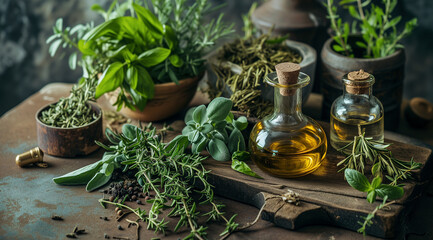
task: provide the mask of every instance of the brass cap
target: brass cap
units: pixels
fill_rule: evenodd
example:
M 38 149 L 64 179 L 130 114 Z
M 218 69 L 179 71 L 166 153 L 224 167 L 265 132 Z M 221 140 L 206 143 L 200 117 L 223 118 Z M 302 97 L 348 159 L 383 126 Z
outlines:
M 35 163 L 39 163 L 43 162 L 43 158 L 44 154 L 39 147 L 36 147 L 24 153 L 20 154 L 16 156 L 16 164 L 21 167 L 31 164 Z

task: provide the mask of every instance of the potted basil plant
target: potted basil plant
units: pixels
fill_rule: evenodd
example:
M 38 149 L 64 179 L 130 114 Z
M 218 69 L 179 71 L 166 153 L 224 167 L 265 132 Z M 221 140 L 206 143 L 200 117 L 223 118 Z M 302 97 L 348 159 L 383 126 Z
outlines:
M 217 19 L 207 24 L 203 24 L 203 16 L 211 9 L 207 0 L 198 0 L 188 8 L 182 7 L 183 0 L 163 1 L 155 0 L 146 8 L 132 1 L 128 1 L 121 4 L 114 2 L 106 12 L 100 5 L 93 5 L 92 9 L 98 12 L 103 16 L 105 21 L 101 25 L 94 26 L 90 23 L 69 28 L 62 29 L 62 19 L 58 20 L 54 28 L 54 35 L 46 41 L 51 44 L 50 51 L 53 56 L 60 45 L 64 47 L 74 47 L 77 51 L 70 56 L 70 66 L 85 65 L 87 69 L 93 69 L 89 72 L 84 70 L 84 76 L 98 72 L 99 78 L 95 91 L 95 97 L 98 98 L 107 93 L 110 101 L 118 110 L 122 110 L 126 116 L 145 121 L 157 121 L 173 115 L 185 107 L 189 102 L 195 93 L 198 82 L 204 71 L 204 61 L 202 57 L 207 49 L 215 44 L 216 40 L 232 32 L 232 27 L 225 26 L 221 21 L 222 15 Z
M 324 97 L 322 112 L 323 119 L 329 118 L 330 108 L 334 100 L 341 95 L 343 85 L 341 81 L 343 75 L 349 72 L 362 69 L 375 77 L 376 81 L 374 85 L 374 95 L 378 97 L 384 106 L 385 118 L 385 129 L 397 129 L 400 116 L 400 107 L 402 99 L 405 59 L 404 46 L 399 42 L 405 37 L 409 35 L 417 24 L 417 18 L 412 19 L 405 23 L 402 31 L 398 31 L 397 25 L 401 20 L 401 16 L 391 15 L 397 4 L 397 0 L 382 0 L 380 5 L 371 4 L 371 0 L 346 0 L 340 1 L 339 6 L 348 10 L 352 19 L 345 23 L 337 14 L 337 9 L 332 0 L 327 0 L 326 6 L 331 24 L 332 36 L 324 45 L 321 53 L 322 63 L 322 90 Z

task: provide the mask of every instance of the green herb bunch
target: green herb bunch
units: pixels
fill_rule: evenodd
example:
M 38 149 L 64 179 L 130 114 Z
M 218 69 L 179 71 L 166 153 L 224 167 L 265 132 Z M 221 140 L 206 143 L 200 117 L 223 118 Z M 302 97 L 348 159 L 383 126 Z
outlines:
M 213 189 L 207 180 L 207 170 L 203 167 L 202 162 L 205 158 L 198 155 L 185 153 L 177 148 L 168 148 L 160 139 L 154 127 L 149 126 L 142 129 L 125 123 L 122 128 L 122 133 L 116 134 L 107 129 L 106 135 L 111 144 L 107 146 L 99 143 L 107 151 L 100 161 L 54 179 L 55 183 L 66 185 L 87 184 L 87 190 L 92 191 L 108 182 L 114 170 L 122 168 L 124 172 L 133 170 L 138 181 L 143 187 L 143 192 L 154 191 L 155 197 L 147 202 L 152 204 L 149 212 L 139 209 L 128 208 L 141 219 L 147 222 L 148 228 L 164 233 L 167 229 L 168 220 L 159 218 L 163 209 L 170 209 L 169 217 L 177 217 L 177 223 L 174 232 L 186 225 L 190 230 L 190 234 L 187 238 L 193 238 L 204 239 L 206 235 L 206 227 L 198 224 L 198 217 L 205 216 L 210 220 L 223 220 L 226 224 L 226 228 L 222 235 L 228 234 L 236 229 L 238 224 L 234 222 L 234 216 L 228 220 L 221 211 L 224 206 L 215 202 Z M 207 212 L 201 213 L 197 211 L 197 204 L 208 204 L 212 209 Z M 127 207 L 121 203 L 110 202 L 106 200 L 99 200 L 104 204 L 113 204 L 122 207 Z M 192 196 L 193 192 L 200 194 L 200 202 L 196 201 Z M 201 188 L 193 187 L 192 183 Z
M 371 0 L 343 0 L 338 4 L 348 10 L 354 21 L 343 23 L 341 18 L 337 14 L 337 7 L 333 5 L 333 0 L 328 0 L 326 5 L 328 12 L 328 16 L 331 22 L 331 27 L 334 32 L 333 40 L 337 43 L 332 46 L 335 51 L 350 57 L 377 58 L 388 56 L 395 52 L 398 49 L 404 47 L 399 42 L 410 34 L 418 23 L 416 17 L 405 23 L 404 29 L 400 32 L 397 29 L 397 25 L 401 20 L 401 16 L 392 17 L 392 13 L 397 4 L 398 0 L 382 0 L 382 7 L 377 5 L 371 4 Z M 353 44 L 352 46 L 348 40 L 351 34 L 361 34 L 361 39 Z M 362 55 L 357 57 L 356 48 L 363 49 Z
M 126 1 L 120 5 L 115 0 L 106 12 L 98 5 L 93 5 L 91 9 L 103 15 L 105 21 L 100 25 L 93 27 L 93 23 L 64 28 L 60 18 L 53 29 L 54 33 L 46 42 L 51 44 L 49 53 L 53 56 L 59 47 L 72 47 L 80 52 L 82 58 L 78 58 L 76 52 L 72 53 L 69 60 L 70 66 L 74 68 L 76 64 L 88 66 L 84 70 L 84 77 L 95 72 L 101 73 L 94 96 L 98 98 L 105 93 L 118 90 L 117 100 L 114 104 L 119 110 L 124 106 L 134 110 L 136 107 L 142 111 L 145 107 L 148 100 L 154 97 L 154 83 L 172 82 L 178 83 L 181 78 L 198 76 L 204 63 L 201 58 L 205 48 L 213 45 L 217 39 L 230 33 L 232 28 L 224 26 L 221 21 L 221 17 L 216 21 L 204 26 L 202 16 L 209 7 L 206 0 L 195 3 L 189 12 L 181 5 L 186 1 L 154 1 L 153 7 L 158 17 L 148 9 L 141 6 L 133 1 Z M 172 15 L 176 18 L 172 20 L 167 18 Z M 162 23 L 158 18 L 164 20 Z
M 340 149 L 341 152 L 345 149 L 352 149 L 351 153 L 344 159 L 337 164 L 337 166 L 343 165 L 343 167 L 340 171 L 347 168 L 358 170 L 363 173 L 367 163 L 372 164 L 372 171 L 374 176 L 381 176 L 385 175 L 387 179 L 389 179 L 393 185 L 397 185 L 397 181 L 407 179 L 411 176 L 411 171 L 421 168 L 421 164 L 416 162 L 412 159 L 409 161 L 400 160 L 394 157 L 391 151 L 387 149 L 390 145 L 390 144 L 383 143 L 372 140 L 372 138 L 365 137 L 365 133 L 363 133 L 358 136 L 355 136 L 352 142 Z
M 182 134 L 174 138 L 167 146 L 170 149 L 186 149 L 190 144 L 192 153 L 200 153 L 205 148 L 215 160 L 222 161 L 226 161 L 230 160 L 232 154 L 237 151 L 246 151 L 245 141 L 241 131 L 247 127 L 248 123 L 246 117 L 239 117 L 236 121 L 230 111 L 232 107 L 232 100 L 220 97 L 211 101 L 207 108 L 203 105 L 190 109 L 185 116 L 185 122 L 187 126 L 182 130 Z
M 47 125 L 56 127 L 65 128 L 79 127 L 88 124 L 97 119 L 100 115 L 93 110 L 89 103 L 90 101 L 94 101 L 94 94 L 97 81 L 96 82 L 95 76 L 92 76 L 88 79 L 81 78 L 81 82 L 73 86 L 68 97 L 60 99 L 57 103 L 50 105 L 50 107 L 42 112 L 40 118 L 39 116 L 40 121 Z

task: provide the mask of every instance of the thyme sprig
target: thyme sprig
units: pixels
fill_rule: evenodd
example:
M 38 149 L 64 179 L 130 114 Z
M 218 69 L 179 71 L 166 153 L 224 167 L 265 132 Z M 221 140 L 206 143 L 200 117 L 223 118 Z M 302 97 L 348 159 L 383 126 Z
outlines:
M 208 171 L 202 166 L 202 161 L 206 158 L 199 155 L 180 152 L 180 149 L 176 148 L 168 150 L 160 139 L 154 127 L 145 127 L 143 130 L 137 127 L 131 125 L 127 125 L 120 134 L 110 133 L 108 138 L 113 145 L 108 146 L 101 144 L 106 150 L 110 151 L 109 154 L 118 156 L 124 160 L 120 162 L 124 167 L 124 171 L 136 171 L 136 177 L 138 181 L 143 187 L 143 192 L 153 191 L 155 195 L 154 199 L 147 201 L 153 205 L 147 213 L 139 209 L 127 208 L 134 213 L 141 219 L 147 223 L 147 228 L 160 232 L 165 233 L 167 229 L 168 220 L 159 217 L 163 209 L 171 209 L 167 217 L 178 217 L 174 231 L 178 231 L 182 227 L 186 226 L 190 229 L 190 233 L 186 238 L 193 238 L 204 239 L 206 236 L 206 227 L 198 223 L 199 216 L 208 216 L 208 220 L 223 220 L 226 224 L 226 228 L 222 235 L 235 231 L 237 225 L 234 221 L 234 216 L 228 221 L 221 210 L 225 206 L 215 202 L 214 197 L 213 187 L 207 180 Z M 207 204 L 211 206 L 211 210 L 202 214 L 197 209 L 198 204 Z M 198 201 L 195 201 L 191 194 L 198 193 L 200 197 Z M 116 206 L 127 207 L 122 204 L 114 203 Z M 105 200 L 100 200 L 101 203 L 109 203 Z M 198 190 L 192 183 L 196 186 L 201 186 Z
M 414 161 L 413 158 L 409 161 L 405 161 L 395 158 L 391 151 L 387 149 L 391 144 L 378 142 L 369 137 L 365 137 L 365 131 L 358 136 L 355 136 L 353 141 L 337 151 L 343 152 L 346 149 L 352 149 L 350 154 L 344 159 L 337 164 L 337 166 L 343 165 L 343 168 L 339 170 L 341 171 L 347 168 L 354 169 L 363 173 L 368 160 L 372 165 L 372 171 L 374 176 L 381 176 L 385 173 L 386 178 L 390 180 L 392 185 L 397 185 L 398 180 L 410 178 L 412 170 L 419 169 L 422 164 Z

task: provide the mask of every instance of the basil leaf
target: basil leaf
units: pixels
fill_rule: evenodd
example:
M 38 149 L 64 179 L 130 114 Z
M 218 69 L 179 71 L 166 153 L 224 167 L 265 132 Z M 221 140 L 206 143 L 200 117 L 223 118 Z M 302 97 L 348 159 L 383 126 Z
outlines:
M 224 142 L 216 138 L 211 140 L 210 141 L 207 148 L 208 151 L 212 157 L 213 158 L 218 161 L 227 161 L 230 159 L 230 155 L 228 150 L 227 147 Z
M 206 117 L 206 107 L 203 105 L 199 105 L 201 106 L 196 107 L 194 111 L 192 116 L 194 121 L 201 124 L 205 122 L 207 120 Z
M 137 85 L 134 89 L 142 96 L 151 99 L 154 97 L 154 83 L 150 75 L 146 69 L 140 66 L 136 66 L 138 73 Z
M 101 77 L 96 88 L 95 94 L 95 98 L 98 98 L 105 93 L 108 92 L 115 90 L 116 88 L 120 86 L 123 81 L 124 76 L 123 75 L 123 64 L 119 62 L 115 62 L 111 64 L 110 64 L 104 72 Z
M 379 197 L 383 198 L 388 195 L 388 199 L 393 200 L 401 198 L 404 194 L 404 192 L 403 188 L 398 186 L 394 186 L 382 184 L 376 189 L 375 190 L 376 192 Z
M 378 176 L 374 178 L 371 184 L 371 188 L 374 189 L 378 188 L 381 184 L 382 180 L 381 177 Z
M 373 191 L 369 191 L 367 195 L 367 200 L 369 203 L 373 203 L 376 199 L 376 191 L 372 190 Z
M 132 3 L 133 7 L 138 17 L 149 29 L 152 36 L 159 39 L 161 38 L 163 33 L 164 33 L 163 26 L 159 21 L 157 17 L 149 10 L 135 3 Z
M 144 52 L 138 56 L 138 59 L 139 63 L 145 67 L 149 67 L 154 66 L 162 62 L 170 55 L 171 51 L 170 49 L 158 47 Z
M 237 151 L 233 153 L 232 157 L 232 161 L 231 168 L 236 171 L 253 177 L 263 179 L 262 177 L 253 171 L 251 169 L 248 165 L 248 164 L 242 161 L 243 158 L 244 160 L 247 155 L 249 158 L 249 153 L 245 151 Z
M 345 177 L 350 186 L 362 192 L 366 192 L 370 190 L 371 190 L 371 186 L 367 178 L 361 173 L 356 170 L 347 168 L 349 169 L 345 169 Z
M 211 101 L 208 106 L 207 111 L 207 118 L 213 121 L 222 121 L 226 118 L 230 111 L 232 107 L 232 101 L 229 99 L 222 97 L 218 97 Z
M 182 59 L 180 59 L 180 57 L 178 55 L 174 54 L 175 55 L 171 55 L 169 58 L 170 63 L 174 66 L 177 67 L 182 67 L 184 63 Z
M 233 153 L 237 151 L 245 151 L 246 147 L 244 138 L 242 134 L 238 129 L 234 129 L 230 135 L 228 141 L 229 150 L 232 154 Z

